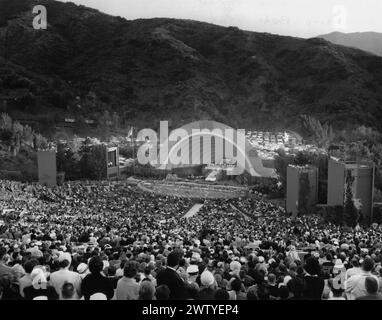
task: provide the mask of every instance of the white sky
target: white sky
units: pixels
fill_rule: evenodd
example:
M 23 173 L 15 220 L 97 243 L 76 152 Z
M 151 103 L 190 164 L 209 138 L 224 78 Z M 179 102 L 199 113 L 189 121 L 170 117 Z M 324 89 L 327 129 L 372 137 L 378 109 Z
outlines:
M 377 0 L 70 0 L 72 2 L 94 8 L 109 14 L 124 17 L 130 20 L 140 18 L 166 17 L 198 20 L 225 26 L 236 26 L 242 29 L 261 32 L 265 32 L 302 37 L 312 37 L 334 31 L 351 32 L 358 32 L 371 31 L 382 32 L 382 0 Z M 63 2 L 69 1 L 59 0 Z

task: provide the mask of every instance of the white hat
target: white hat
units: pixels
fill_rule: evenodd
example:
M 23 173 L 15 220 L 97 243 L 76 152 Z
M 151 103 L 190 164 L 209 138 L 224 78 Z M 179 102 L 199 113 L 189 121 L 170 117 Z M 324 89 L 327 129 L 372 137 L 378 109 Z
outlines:
M 210 286 L 214 284 L 215 283 L 215 279 L 213 275 L 210 271 L 206 270 L 201 274 L 200 282 L 201 281 L 202 286 Z
M 43 270 L 41 268 L 37 267 L 35 267 L 32 271 L 30 276 L 31 276 L 33 288 L 36 289 L 46 289 L 47 287 L 47 280 Z
M 88 269 L 88 265 L 84 263 L 80 263 L 77 267 L 77 271 L 80 275 L 81 274 L 85 273 Z
M 197 265 L 190 265 L 187 269 L 187 273 L 190 274 L 194 274 L 199 272 L 199 269 Z
M 241 265 L 239 261 L 232 261 L 230 264 L 230 270 L 233 271 L 240 271 L 241 267 Z
M 69 266 L 71 264 L 72 260 L 71 254 L 67 252 L 60 252 L 59 254 L 58 261 L 61 262 L 65 260 L 66 260 L 69 262 Z
M 191 260 L 193 260 L 200 261 L 201 259 L 201 257 L 199 253 L 195 252 L 192 254 Z
M 284 285 L 287 285 L 290 280 L 292 280 L 292 277 L 288 275 L 284 277 L 284 283 L 283 281 Z
M 263 256 L 259 256 L 258 258 L 258 262 L 261 263 L 262 263 L 266 260 L 265 259 Z

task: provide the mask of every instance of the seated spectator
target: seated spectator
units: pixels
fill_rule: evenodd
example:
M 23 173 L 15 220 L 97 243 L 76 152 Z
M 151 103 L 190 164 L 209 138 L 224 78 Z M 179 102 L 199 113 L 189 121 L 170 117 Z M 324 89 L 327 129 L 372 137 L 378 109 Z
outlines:
M 155 296 L 155 288 L 153 284 L 150 280 L 148 281 L 142 281 L 142 282 L 139 288 L 139 295 L 138 300 L 153 300 Z
M 221 301 L 226 300 L 230 300 L 230 296 L 228 292 L 226 291 L 228 290 L 221 289 L 217 289 L 219 290 L 215 291 L 215 295 L 214 296 L 215 300 Z
M 324 289 L 325 283 L 321 276 L 321 272 L 319 263 L 316 257 L 309 257 L 306 262 L 305 267 L 306 274 L 304 278 L 305 282 L 304 298 L 310 300 L 321 300 L 322 294 Z
M 118 280 L 116 291 L 116 300 L 137 300 L 139 297 L 139 285 L 136 280 L 136 278 L 138 271 L 138 264 L 135 262 L 130 262 L 130 261 L 125 264 L 124 269 L 124 276 Z
M 157 287 L 156 290 L 155 294 L 156 300 L 169 300 L 170 298 L 170 290 L 167 285 L 161 285 Z
M 56 292 L 59 296 L 61 298 L 63 284 L 67 282 L 71 283 L 75 286 L 78 297 L 82 296 L 81 295 L 81 278 L 79 274 L 75 272 L 69 270 L 72 260 L 71 254 L 68 252 L 64 252 L 60 251 L 58 259 L 60 270 L 53 272 L 50 276 L 50 284 L 55 288 Z
M 328 300 L 346 300 L 345 296 L 344 295 L 344 291 L 341 286 L 341 284 L 336 282 L 336 279 L 329 279 L 328 281 L 328 285 L 330 289 Z
M 19 279 L 19 286 L 20 294 L 22 297 L 26 297 L 24 295 L 24 288 L 32 285 L 32 282 L 31 273 L 33 270 L 39 263 L 37 260 L 33 259 L 29 260 L 24 264 L 25 275 Z
M 382 295 L 378 292 L 379 288 L 379 284 L 377 279 L 374 277 L 368 276 L 370 277 L 366 277 L 365 282 L 365 286 L 367 294 L 363 296 L 356 298 L 356 300 L 382 300 Z
M 378 278 L 370 273 L 373 269 L 374 265 L 374 261 L 370 257 L 366 257 L 362 263 L 362 269 L 360 274 L 356 274 L 350 277 L 345 283 L 345 293 L 348 300 L 354 300 L 360 297 L 367 296 L 368 294 L 365 283 L 366 277 L 374 277 L 378 283 Z
M 101 273 L 103 269 L 103 262 L 99 256 L 95 256 L 90 259 L 89 263 L 89 267 L 90 273 L 82 280 L 81 291 L 83 293 L 85 300 L 89 300 L 93 294 L 100 293 L 104 294 L 107 298 L 107 300 L 111 300 L 114 295 L 114 291 L 112 283 L 105 277 Z
M 78 300 L 78 297 L 76 293 L 76 290 L 73 284 L 69 283 L 65 283 L 62 288 L 62 292 L 60 300 Z

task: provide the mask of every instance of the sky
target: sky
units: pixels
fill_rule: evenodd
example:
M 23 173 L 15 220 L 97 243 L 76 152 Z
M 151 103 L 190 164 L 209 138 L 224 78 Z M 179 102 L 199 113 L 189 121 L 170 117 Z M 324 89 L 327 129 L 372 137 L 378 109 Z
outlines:
M 263 32 L 307 38 L 336 31 L 347 32 L 360 32 L 371 31 L 382 32 L 382 0 L 377 0 L 70 0 L 72 2 L 94 8 L 111 15 L 120 16 L 130 20 L 141 18 L 165 17 L 197 20 L 225 26 L 235 26 L 245 30 Z M 63 2 L 69 1 L 59 0 Z

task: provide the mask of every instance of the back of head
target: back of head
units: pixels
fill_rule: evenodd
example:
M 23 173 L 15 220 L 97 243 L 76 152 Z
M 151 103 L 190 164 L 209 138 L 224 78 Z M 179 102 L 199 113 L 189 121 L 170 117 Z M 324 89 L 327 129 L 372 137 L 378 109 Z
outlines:
M 174 268 L 175 267 L 179 264 L 180 258 L 179 253 L 175 251 L 173 251 L 168 255 L 167 260 L 167 266 Z
M 218 289 L 215 293 L 214 297 L 216 298 L 214 299 L 219 301 L 222 300 L 229 300 L 229 294 L 226 290 L 222 289 Z
M 73 284 L 71 283 L 66 282 L 63 286 L 62 289 L 62 295 L 63 299 L 72 299 L 74 297 L 75 293 L 75 289 Z
M 311 275 L 319 275 L 320 273 L 320 267 L 319 263 L 317 259 L 313 257 L 309 257 L 306 262 L 305 267 L 306 272 L 307 272 Z
M 378 281 L 373 277 L 367 277 L 365 280 L 365 287 L 368 293 L 372 295 L 376 294 L 378 292 L 379 286 Z
M 237 292 L 241 291 L 242 285 L 242 284 L 241 280 L 236 278 L 237 279 L 235 279 L 232 281 L 231 286 L 232 290 L 236 291 Z
M 258 300 L 258 295 L 257 297 L 256 289 L 254 288 L 250 288 L 247 293 L 247 300 Z
M 133 278 L 137 275 L 138 269 L 138 265 L 137 263 L 132 261 L 129 261 L 125 264 L 124 269 L 124 276 L 128 278 Z
M 353 258 L 351 261 L 351 265 L 354 267 L 359 267 L 359 260 L 357 258 Z
M 107 275 L 110 277 L 112 277 L 116 275 L 116 267 L 114 265 L 110 265 L 112 266 L 107 267 Z
M 149 281 L 143 281 L 141 284 L 139 291 L 139 299 L 142 300 L 151 300 L 154 298 L 155 292 L 155 288 L 153 284 Z
M 155 296 L 157 300 L 169 300 L 170 294 L 170 290 L 168 286 L 166 285 L 161 285 L 156 288 Z
M 34 268 L 34 267 L 38 265 L 39 263 L 38 261 L 34 259 L 31 259 L 27 261 L 24 265 L 24 269 L 27 274 L 30 274 Z
M 100 274 L 103 269 L 103 263 L 100 257 L 99 256 L 95 256 L 91 258 L 89 262 L 89 269 L 92 274 Z
M 367 272 L 373 271 L 372 270 L 374 266 L 374 262 L 372 258 L 368 257 L 366 257 L 363 262 L 362 265 L 363 270 Z

